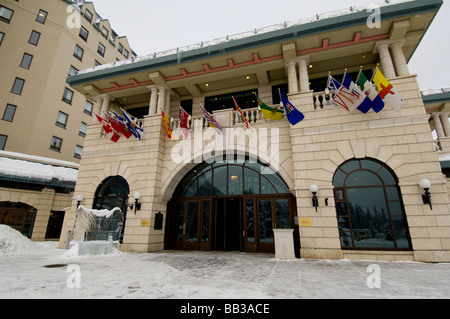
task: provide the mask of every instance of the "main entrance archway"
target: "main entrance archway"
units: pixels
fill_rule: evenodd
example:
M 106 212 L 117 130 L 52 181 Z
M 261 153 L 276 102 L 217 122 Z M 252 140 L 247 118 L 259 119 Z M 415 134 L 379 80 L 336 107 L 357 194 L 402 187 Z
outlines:
M 290 193 L 289 189 L 282 179 L 266 165 L 246 159 L 245 161 L 231 160 L 211 164 L 205 163 L 199 165 L 186 175 L 184 179 L 178 185 L 168 206 L 168 216 L 166 225 L 165 244 L 165 249 L 219 251 L 274 252 L 274 243 L 273 228 L 293 228 L 296 240 L 296 251 L 299 251 L 299 242 L 298 227 L 294 223 L 296 212 L 295 197 Z

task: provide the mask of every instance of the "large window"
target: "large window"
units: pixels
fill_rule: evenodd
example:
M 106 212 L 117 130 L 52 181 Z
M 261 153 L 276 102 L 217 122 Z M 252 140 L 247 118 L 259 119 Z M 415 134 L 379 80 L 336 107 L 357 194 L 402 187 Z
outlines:
M 351 160 L 345 163 L 336 171 L 333 182 L 339 231 L 342 249 L 411 250 L 411 245 L 407 223 L 397 178 L 389 168 L 377 161 L 369 159 Z
M 247 158 L 244 163 L 239 163 L 238 160 L 227 160 L 222 163 L 202 164 L 188 174 L 179 185 L 175 192 L 174 197 L 194 197 L 217 196 L 261 195 L 272 194 L 289 194 L 290 192 L 288 188 L 281 178 L 268 167 L 258 163 L 252 162 Z
M 3 21 L 9 23 L 11 20 L 12 16 L 14 12 L 14 11 L 3 6 L 0 6 L 0 21 Z

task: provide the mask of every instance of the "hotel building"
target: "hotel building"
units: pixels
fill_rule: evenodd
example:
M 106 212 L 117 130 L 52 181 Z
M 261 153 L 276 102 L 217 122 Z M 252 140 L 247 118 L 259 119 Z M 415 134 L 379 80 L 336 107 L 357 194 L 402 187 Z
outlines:
M 132 60 L 81 71 L 67 79 L 68 86 L 94 104 L 93 112 L 104 117 L 109 109 L 120 113 L 121 109 L 136 117 L 144 132 L 142 139 L 122 137 L 117 143 L 110 141 L 97 119 L 88 123 L 83 153 L 70 213 L 66 214 L 62 234 L 74 227 L 78 195 L 82 195 L 84 207 L 99 209 L 121 207 L 126 216 L 121 250 L 133 252 L 151 252 L 171 249 L 278 253 L 289 250 L 299 258 L 393 260 L 435 262 L 450 262 L 450 220 L 448 180 L 445 174 L 447 148 L 446 139 L 450 134 L 445 93 L 422 96 L 415 74 L 410 74 L 408 64 L 442 4 L 442 0 L 416 0 L 382 5 L 377 9 L 356 7 L 299 21 L 254 30 L 250 32 L 141 57 Z M 326 89 L 329 74 L 340 81 L 345 71 L 355 81 L 361 66 L 369 80 L 378 66 L 405 101 L 405 106 L 398 112 L 388 105 L 380 112 L 350 112 L 333 102 L 333 93 Z M 279 121 L 264 118 L 254 95 L 270 106 L 280 109 L 280 91 L 306 118 L 293 126 L 285 116 Z M 200 104 L 223 126 L 222 135 L 210 128 L 201 110 Z M 186 139 L 180 127 L 179 111 L 181 105 L 189 114 L 189 135 Z M 171 116 L 175 139 L 168 139 L 160 110 Z M 240 120 L 233 98 L 241 108 L 252 129 L 248 130 Z M 373 23 L 377 12 L 381 19 L 379 25 Z M 432 132 L 436 128 L 440 140 L 435 141 Z M 61 236 L 60 247 L 64 247 L 66 238 Z

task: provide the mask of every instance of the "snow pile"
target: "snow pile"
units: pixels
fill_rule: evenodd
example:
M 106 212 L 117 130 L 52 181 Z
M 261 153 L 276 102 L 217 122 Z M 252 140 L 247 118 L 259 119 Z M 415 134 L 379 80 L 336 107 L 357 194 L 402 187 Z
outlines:
M 62 167 L 20 160 L 2 157 L 0 157 L 0 174 L 3 174 L 7 176 L 18 176 L 29 179 L 36 179 L 50 182 L 54 179 L 61 181 L 75 182 L 77 178 L 78 173 L 77 169 Z
M 31 253 L 36 252 L 39 248 L 36 244 L 11 227 L 4 225 L 0 225 L 0 256 L 22 255 Z
M 79 242 L 72 242 L 71 244 L 72 246 L 66 251 L 62 254 L 62 257 L 65 258 L 69 259 L 73 258 L 86 257 L 99 256 L 97 255 L 80 255 L 79 252 Z M 109 254 L 101 255 L 104 256 L 118 256 L 122 254 L 122 252 L 117 248 L 113 247 L 111 253 Z M 119 246 L 121 245 L 117 242 L 116 242 L 112 244 L 114 245 Z

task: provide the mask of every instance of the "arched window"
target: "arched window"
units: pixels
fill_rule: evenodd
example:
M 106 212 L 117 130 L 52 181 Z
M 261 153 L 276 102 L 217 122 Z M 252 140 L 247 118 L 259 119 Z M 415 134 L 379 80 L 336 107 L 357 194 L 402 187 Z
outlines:
M 341 245 L 343 249 L 370 249 L 411 250 L 411 244 L 407 223 L 397 178 L 389 168 L 377 161 L 369 159 L 351 160 L 339 167 L 334 176 L 333 182 L 337 216 Z
M 31 238 L 36 216 L 37 212 L 35 208 L 24 203 L 16 202 L 0 202 L 0 224 L 8 225 L 21 233 L 26 237 Z
M 244 163 L 240 163 L 236 160 L 210 164 L 204 163 L 198 166 L 187 175 L 179 184 L 174 193 L 175 198 L 180 197 L 184 198 L 195 197 L 220 196 L 257 195 L 276 194 L 290 194 L 289 189 L 282 179 L 269 167 L 259 163 L 252 162 L 247 158 Z
M 120 207 L 124 215 L 126 214 L 127 208 L 128 199 L 130 191 L 129 186 L 127 182 L 123 177 L 119 176 L 115 176 L 108 178 L 101 183 L 97 189 L 95 196 L 93 208 L 98 210 L 105 209 L 111 210 L 116 207 Z

